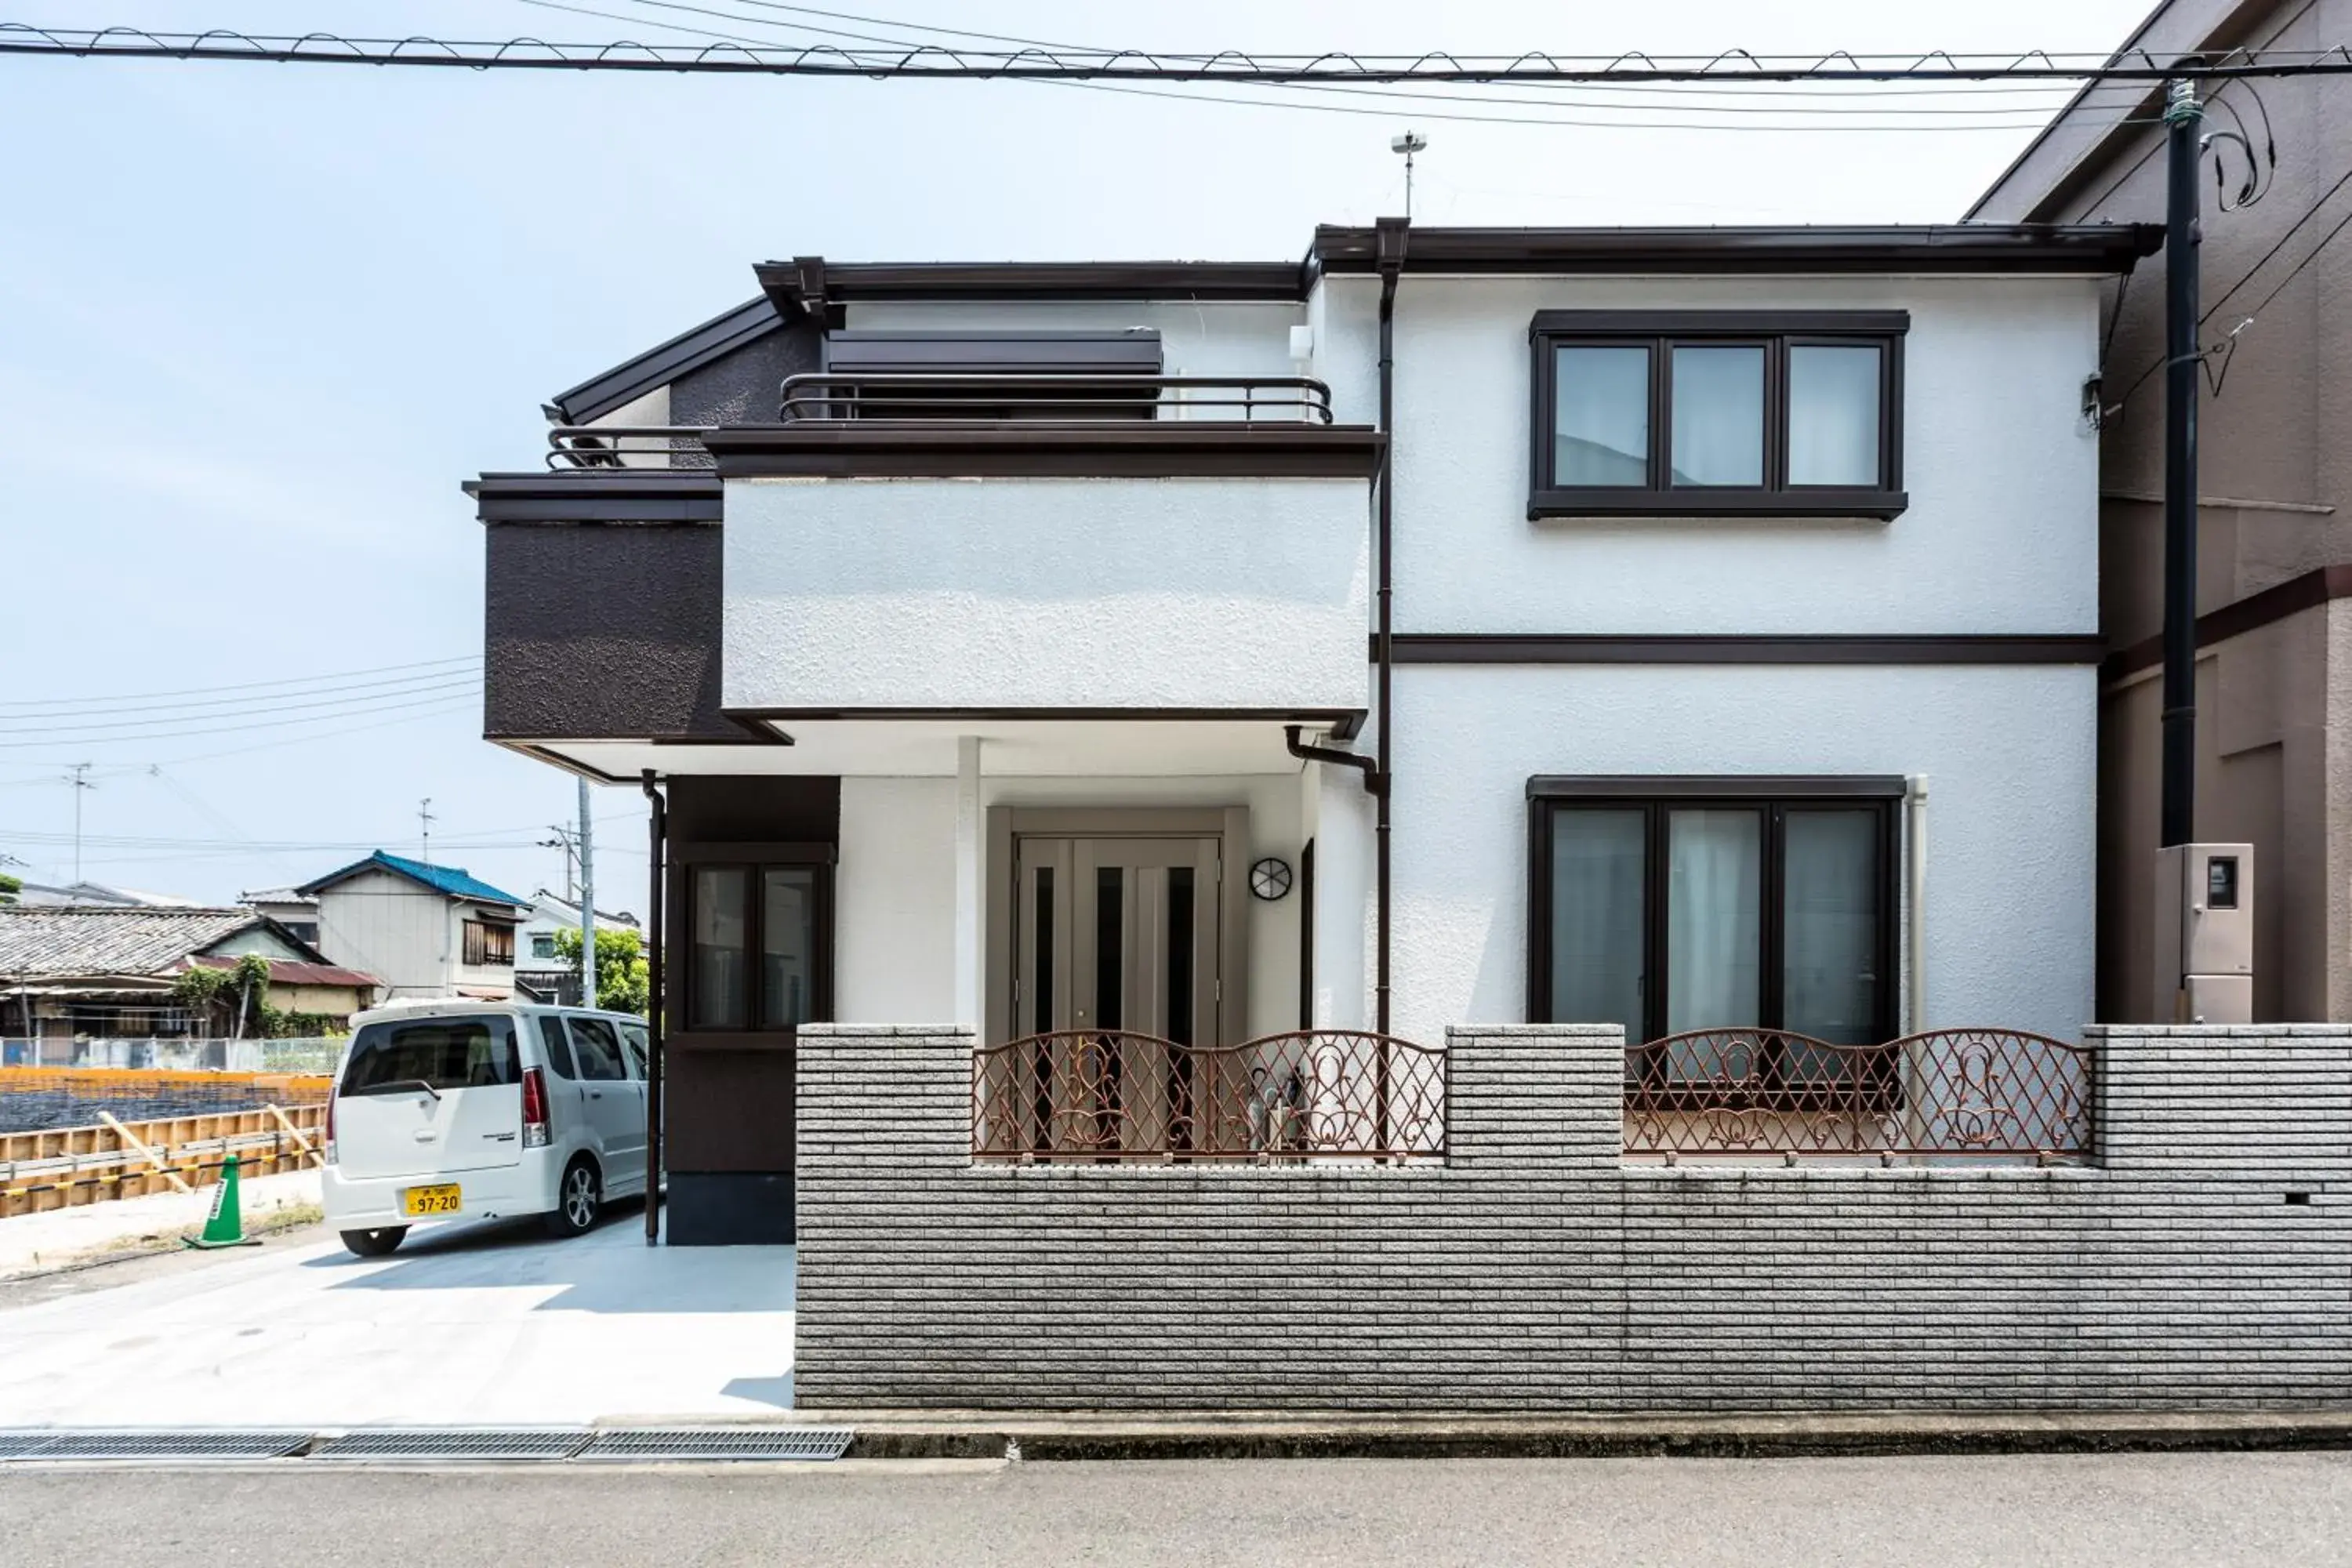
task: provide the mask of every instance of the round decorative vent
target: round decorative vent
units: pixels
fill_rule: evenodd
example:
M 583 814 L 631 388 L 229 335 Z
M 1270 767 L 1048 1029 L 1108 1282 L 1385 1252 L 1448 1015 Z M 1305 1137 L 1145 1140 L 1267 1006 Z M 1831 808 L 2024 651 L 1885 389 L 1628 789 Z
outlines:
M 1251 892 L 1260 900 L 1270 901 L 1278 900 L 1289 892 L 1293 884 L 1292 868 L 1279 858 L 1268 857 L 1255 861 L 1249 869 Z

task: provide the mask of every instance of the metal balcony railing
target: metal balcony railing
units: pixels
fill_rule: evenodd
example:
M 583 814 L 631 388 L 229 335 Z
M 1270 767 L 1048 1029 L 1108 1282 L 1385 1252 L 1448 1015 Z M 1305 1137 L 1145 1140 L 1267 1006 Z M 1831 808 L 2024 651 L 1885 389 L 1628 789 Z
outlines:
M 1223 1161 L 1280 1163 L 1332 1160 L 1411 1160 L 1442 1158 L 1446 1147 L 1445 1052 L 1373 1034 L 1335 1029 L 1270 1036 L 1231 1047 L 1191 1047 L 1150 1035 L 1115 1030 L 1079 1030 L 1034 1035 L 975 1052 L 973 1076 L 973 1150 L 976 1160 L 1034 1163 Z
M 715 465 L 701 443 L 703 427 L 671 426 L 615 426 L 557 425 L 550 427 L 546 465 L 551 470 L 709 469 Z
M 1976 1028 L 1931 1031 L 1873 1046 L 1839 1045 L 1777 1029 L 1728 1028 L 1681 1034 L 1630 1047 L 1626 1052 L 1624 1149 L 1631 1155 L 1774 1156 L 1990 1157 L 2042 1162 L 2085 1159 L 2094 1149 L 2094 1050 L 2021 1031 Z
M 1331 425 L 1329 387 L 1318 380 L 1297 376 L 1235 377 L 1080 374 L 1008 374 L 905 373 L 806 373 L 787 377 L 782 384 L 780 416 L 785 424 L 856 420 L 964 420 L 1092 424 L 1175 420 Z

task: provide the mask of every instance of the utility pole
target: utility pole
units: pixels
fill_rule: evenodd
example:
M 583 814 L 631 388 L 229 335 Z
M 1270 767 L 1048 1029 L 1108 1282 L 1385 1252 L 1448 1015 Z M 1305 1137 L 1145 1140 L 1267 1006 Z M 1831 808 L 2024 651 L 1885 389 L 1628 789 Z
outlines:
M 2164 117 L 2168 131 L 2166 278 L 2165 575 L 2163 587 L 2160 846 L 2184 845 L 2195 840 L 2195 689 L 2197 580 L 2197 409 L 2201 365 L 2198 344 L 2200 293 L 2200 131 L 2204 112 L 2192 79 L 2170 80 Z
M 550 830 L 555 837 L 539 842 L 539 847 L 560 848 L 564 858 L 564 899 L 569 902 L 577 897 L 576 867 L 576 849 L 573 828 L 565 825 L 551 825 Z
M 93 764 L 86 762 L 71 765 L 72 776 L 68 781 L 73 790 L 74 816 L 73 883 L 79 885 L 82 879 L 82 827 L 83 811 L 82 797 L 84 793 L 94 789 L 98 786 L 88 780 L 87 775 Z
M 578 816 L 577 835 L 580 872 L 581 954 L 582 1007 L 597 1006 L 595 933 L 592 803 L 589 783 L 584 776 L 577 780 Z
M 420 824 L 420 859 L 425 864 L 430 865 L 430 828 L 436 817 L 430 810 L 431 797 L 425 797 L 420 800 L 418 814 Z

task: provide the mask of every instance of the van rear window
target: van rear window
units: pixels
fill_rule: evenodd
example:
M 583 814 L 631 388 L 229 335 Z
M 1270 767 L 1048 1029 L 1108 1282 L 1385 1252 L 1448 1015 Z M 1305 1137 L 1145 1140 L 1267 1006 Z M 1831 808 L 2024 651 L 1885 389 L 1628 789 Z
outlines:
M 517 1084 L 520 1075 L 510 1018 L 490 1016 L 478 1017 L 445 1016 L 410 1021 L 386 1021 L 363 1025 L 353 1040 L 339 1089 L 344 1095 L 400 1092 L 425 1086 L 436 1091 Z

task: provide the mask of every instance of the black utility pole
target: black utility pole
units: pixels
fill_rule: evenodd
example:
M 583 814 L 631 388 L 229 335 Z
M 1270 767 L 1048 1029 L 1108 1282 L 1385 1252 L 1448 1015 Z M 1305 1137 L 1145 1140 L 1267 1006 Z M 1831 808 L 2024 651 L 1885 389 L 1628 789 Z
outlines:
M 2166 259 L 2166 353 L 2165 536 L 2160 826 L 2161 846 L 2185 845 L 2195 839 L 2197 522 L 2197 411 L 2201 369 L 2198 342 L 2200 295 L 2200 133 L 2203 112 L 2193 80 L 2175 79 L 2168 86 L 2165 120 L 2168 129 L 2168 188 Z

